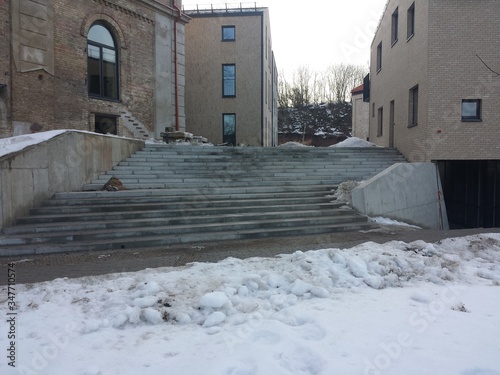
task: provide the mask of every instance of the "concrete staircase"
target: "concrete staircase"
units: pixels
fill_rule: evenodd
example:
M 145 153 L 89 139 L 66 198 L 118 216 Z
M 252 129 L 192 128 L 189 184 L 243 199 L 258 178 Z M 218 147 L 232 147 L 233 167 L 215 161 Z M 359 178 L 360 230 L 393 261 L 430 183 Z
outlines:
M 126 110 L 121 111 L 121 116 L 123 123 L 124 127 L 130 131 L 134 138 L 146 140 L 154 137 L 154 135 L 148 131 L 148 129 L 137 119 L 132 115 L 132 113 Z
M 363 180 L 375 175 L 396 162 L 405 160 L 395 149 L 368 148 L 364 149 L 328 148 L 253 148 L 199 147 L 159 144 L 149 145 L 94 181 L 84 186 L 82 192 L 58 193 L 41 207 L 32 209 L 29 216 L 19 219 L 16 226 L 4 229 L 0 241 L 0 254 L 6 255 L 150 247 L 193 242 L 328 233 L 339 231 L 350 231 L 373 228 L 366 218 L 358 215 L 331 196 L 338 183 L 348 180 Z M 112 192 L 98 190 L 113 176 L 119 178 L 128 190 Z

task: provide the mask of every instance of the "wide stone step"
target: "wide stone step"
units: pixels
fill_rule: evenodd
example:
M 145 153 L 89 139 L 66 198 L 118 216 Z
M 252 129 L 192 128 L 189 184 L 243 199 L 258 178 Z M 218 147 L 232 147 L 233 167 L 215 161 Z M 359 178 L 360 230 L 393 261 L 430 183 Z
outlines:
M 84 230 L 48 232 L 13 236 L 6 239 L 0 239 L 0 245 L 18 245 L 23 244 L 56 243 L 65 243 L 69 241 L 91 241 L 105 239 L 112 241 L 118 239 L 123 239 L 139 237 L 195 234 L 199 233 L 219 231 L 237 231 L 257 230 L 266 231 L 270 229 L 289 227 L 305 227 L 331 225 L 350 222 L 348 223 L 366 222 L 366 218 L 361 216 L 349 215 L 343 216 L 327 217 L 305 217 L 281 219 L 263 219 L 243 221 L 218 222 L 206 223 L 193 223 L 174 225 L 157 226 L 153 227 L 148 226 L 142 227 L 119 228 L 96 230 Z
M 0 248 L 0 253 L 4 256 L 42 254 L 60 252 L 124 249 L 138 249 L 148 247 L 153 247 L 166 246 L 176 244 L 214 241 L 235 240 L 262 238 L 285 236 L 312 235 L 316 234 L 363 230 L 367 230 L 377 228 L 373 224 L 366 222 L 357 222 L 353 223 L 347 223 L 306 227 L 291 227 L 271 228 L 265 231 L 258 229 L 253 229 L 237 231 L 220 231 L 204 233 L 195 233 L 188 235 L 164 235 L 145 237 L 123 238 L 111 240 L 109 239 L 94 241 L 89 241 L 77 242 L 73 241 L 60 244 L 48 244 L 44 243 L 27 245 L 23 244 L 4 246 Z
M 328 210 L 317 208 L 313 210 L 300 210 L 294 211 L 286 210 L 266 212 L 251 211 L 231 213 L 224 211 L 218 214 L 213 213 L 209 215 L 200 215 L 201 212 L 193 211 L 187 214 L 180 215 L 175 211 L 171 216 L 167 215 L 156 218 L 136 218 L 132 217 L 127 220 L 115 220 L 104 215 L 97 219 L 85 221 L 61 221 L 50 223 L 43 221 L 38 222 L 36 225 L 18 225 L 4 229 L 4 234 L 11 235 L 38 234 L 60 232 L 101 230 L 148 227 L 148 228 L 166 226 L 189 225 L 193 225 L 236 222 L 241 221 L 276 220 L 281 220 L 305 218 L 329 217 L 334 221 L 342 220 L 353 215 L 352 210 L 340 209 L 332 209 Z
M 209 188 L 189 188 L 185 186 L 178 189 L 156 189 L 134 190 L 125 190 L 112 192 L 106 191 L 102 191 L 64 192 L 56 193 L 53 199 L 76 199 L 99 198 L 113 199 L 116 197 L 124 197 L 135 198 L 151 196 L 160 198 L 168 196 L 186 196 L 201 195 L 205 196 L 212 195 L 246 194 L 261 193 L 278 193 L 301 192 L 306 193 L 310 191 L 318 191 L 329 192 L 337 188 L 337 184 L 309 185 L 279 186 L 258 186 L 236 187 L 232 186 Z
M 238 206 L 220 207 L 212 207 L 201 201 L 191 207 L 186 206 L 163 210 L 153 209 L 137 211 L 82 213 L 75 215 L 73 213 L 45 215 L 33 215 L 18 219 L 18 225 L 35 225 L 65 222 L 116 221 L 146 219 L 153 219 L 169 217 L 184 217 L 204 215 L 208 216 L 224 214 L 237 214 L 242 212 L 242 208 Z M 266 212 L 284 212 L 292 210 L 320 210 L 331 211 L 332 215 L 336 214 L 338 208 L 344 207 L 344 203 L 334 202 L 310 204 L 310 203 L 291 205 L 270 204 L 265 207 Z M 264 210 L 262 205 L 244 207 L 244 212 L 249 213 L 262 213 Z M 8 231 L 7 227 L 4 231 Z
M 174 182 L 170 181 L 160 182 L 151 182 L 147 183 L 143 182 L 137 183 L 129 183 L 124 186 L 128 189 L 180 189 L 184 187 L 192 189 L 195 188 L 199 189 L 208 188 L 218 188 L 231 187 L 250 188 L 256 185 L 254 181 L 249 182 L 222 180 L 201 180 L 198 182 Z M 343 181 L 348 180 L 344 177 L 338 176 L 336 177 L 332 177 L 329 181 L 299 180 L 275 181 L 271 180 L 265 182 L 265 186 L 288 187 L 308 185 L 318 185 L 319 182 L 327 186 L 336 185 Z M 100 182 L 88 184 L 83 185 L 83 190 L 88 191 L 96 191 L 102 189 L 104 184 Z M 349 179 L 353 179 L 357 176 L 353 174 Z M 359 176 L 366 176 L 363 174 Z
M 233 199 L 209 200 L 203 197 L 199 199 L 187 200 L 182 200 L 170 202 L 161 201 L 157 202 L 140 203 L 130 202 L 122 204 L 92 205 L 70 206 L 45 206 L 29 210 L 31 215 L 77 214 L 85 213 L 108 212 L 142 211 L 147 210 L 163 210 L 175 208 L 194 208 L 205 205 L 206 206 L 222 208 L 227 207 L 238 207 L 243 208 L 247 206 L 260 206 L 265 207 L 270 204 L 286 204 L 290 206 L 297 204 L 309 203 L 310 204 L 325 203 L 334 199 L 322 196 L 310 197 L 307 196 L 303 197 L 290 197 L 278 198 L 274 197 L 255 199 Z
M 220 185 L 229 185 L 234 182 L 245 183 L 240 186 L 266 185 L 270 186 L 300 184 L 298 185 L 309 184 L 320 184 L 331 179 L 343 177 L 346 179 L 354 175 L 362 175 L 344 172 L 333 175 L 317 176 L 305 176 L 297 175 L 261 177 L 249 177 L 245 175 L 236 175 L 220 176 L 220 179 L 214 178 L 193 177 L 175 178 L 170 178 L 163 176 L 158 176 L 155 178 L 135 178 L 132 176 L 124 176 L 120 177 L 116 175 L 113 176 L 119 178 L 125 188 L 130 185 L 143 184 L 161 184 L 172 187 L 174 184 L 186 186 L 194 185 L 205 186 L 208 181 Z M 92 181 L 91 185 L 97 185 L 101 187 L 109 180 L 111 176 L 105 176 Z M 362 172 L 363 176 L 369 172 Z M 303 180 L 307 177 L 306 181 Z
M 152 203 L 157 204 L 160 200 L 164 203 L 174 203 L 185 204 L 185 202 L 202 202 L 227 200 L 258 199 L 291 198 L 301 198 L 305 196 L 303 191 L 295 192 L 271 192 L 267 193 L 251 192 L 247 193 L 243 192 L 239 193 L 223 194 L 208 194 L 186 195 L 168 195 L 160 197 L 156 196 L 141 196 L 133 198 L 133 203 Z M 42 207 L 73 206 L 86 206 L 97 205 L 102 206 L 122 204 L 131 204 L 131 197 L 117 195 L 113 196 L 115 192 L 107 192 L 106 196 L 98 197 L 93 197 L 73 199 L 69 198 L 54 198 L 44 202 Z M 307 197 L 325 197 L 325 190 L 317 191 L 307 191 Z

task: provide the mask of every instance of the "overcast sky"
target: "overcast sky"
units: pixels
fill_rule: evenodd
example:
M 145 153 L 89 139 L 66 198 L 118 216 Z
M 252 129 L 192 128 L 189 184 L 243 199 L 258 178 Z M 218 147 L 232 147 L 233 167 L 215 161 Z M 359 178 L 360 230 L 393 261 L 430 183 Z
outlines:
M 301 65 L 305 65 L 316 71 L 321 71 L 331 64 L 346 63 L 368 66 L 370 46 L 375 31 L 387 0 L 260 0 L 257 5 L 268 7 L 270 12 L 272 39 L 278 70 L 284 71 L 287 75 Z M 195 0 L 184 0 L 183 4 L 188 8 L 198 4 L 211 4 L 224 6 L 225 1 Z M 242 2 L 243 5 L 252 5 L 254 2 Z M 238 5 L 240 2 L 228 1 L 232 5 Z

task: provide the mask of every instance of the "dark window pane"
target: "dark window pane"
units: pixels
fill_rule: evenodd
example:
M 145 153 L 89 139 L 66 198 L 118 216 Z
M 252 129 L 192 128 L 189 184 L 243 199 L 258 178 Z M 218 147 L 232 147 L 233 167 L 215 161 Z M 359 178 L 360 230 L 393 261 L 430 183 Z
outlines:
M 101 95 L 100 85 L 100 60 L 93 58 L 88 58 L 88 80 L 89 94 L 97 95 Z
M 108 98 L 117 99 L 117 84 L 116 77 L 115 70 L 116 72 L 116 67 L 114 63 L 110 63 L 103 61 L 103 90 L 104 88 L 103 96 Z
M 223 65 L 223 96 L 234 96 L 236 95 L 235 88 L 236 90 L 235 83 L 235 66 L 233 65 Z
M 481 106 L 481 102 L 478 98 L 478 100 L 463 100 L 462 103 L 462 119 L 465 120 L 479 120 L 481 117 L 481 112 L 480 108 Z
M 95 115 L 95 131 L 96 133 L 105 134 L 112 134 L 117 135 L 117 121 L 116 117 L 107 116 Z
M 233 26 L 225 26 L 223 27 L 222 28 L 222 39 L 225 40 L 235 40 L 235 27 Z
M 224 115 L 224 135 L 231 135 L 235 134 L 236 120 L 236 119 L 235 115 Z
M 93 25 L 89 31 L 88 40 L 88 90 L 89 94 L 110 99 L 118 99 L 118 79 L 117 52 L 114 48 L 114 42 L 111 34 L 103 25 Z

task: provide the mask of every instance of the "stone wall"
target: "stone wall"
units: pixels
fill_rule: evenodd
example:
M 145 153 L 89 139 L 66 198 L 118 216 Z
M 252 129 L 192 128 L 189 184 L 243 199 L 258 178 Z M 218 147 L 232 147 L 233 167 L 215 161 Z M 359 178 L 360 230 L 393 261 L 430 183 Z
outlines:
M 37 206 L 57 192 L 68 192 L 81 190 L 83 184 L 89 182 L 101 173 L 110 169 L 119 162 L 144 147 L 143 141 L 81 132 L 68 131 L 45 142 L 31 146 L 24 150 L 0 158 L 0 228 L 14 223 L 16 218 L 27 215 L 30 209 Z

